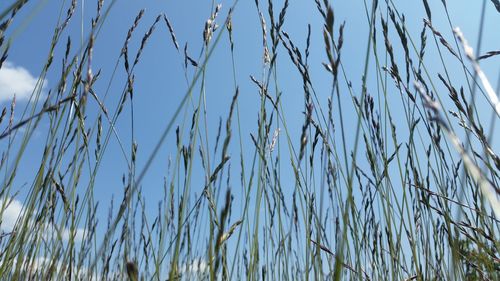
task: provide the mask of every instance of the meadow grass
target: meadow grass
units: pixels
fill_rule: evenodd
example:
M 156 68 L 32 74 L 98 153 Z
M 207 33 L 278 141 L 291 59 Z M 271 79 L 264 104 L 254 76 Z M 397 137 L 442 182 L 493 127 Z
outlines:
M 479 63 L 496 59 L 500 51 L 475 52 L 459 29 L 451 21 L 445 0 L 439 12 L 432 11 L 427 0 L 421 2 L 426 16 L 417 35 L 409 32 L 405 18 L 393 1 L 364 1 L 367 23 L 365 36 L 345 33 L 346 22 L 338 22 L 334 1 L 310 1 L 322 23 L 321 32 L 308 24 L 304 38 L 295 38 L 286 28 L 292 1 L 254 1 L 262 38 L 251 38 L 262 43 L 260 77 L 240 72 L 235 55 L 238 45 L 233 16 L 240 0 L 223 6 L 214 2 L 199 42 L 200 57 L 190 55 L 187 42 L 183 43 L 167 13 L 157 15 L 151 23 L 144 23 L 145 10 L 140 10 L 126 33 L 115 66 L 93 70 L 94 46 L 111 10 L 119 1 L 98 1 L 93 19 L 88 22 L 82 45 L 66 34 L 79 4 L 76 0 L 61 7 L 60 18 L 48 43 L 50 47 L 38 84 L 24 110 L 19 111 L 15 98 L 1 113 L 3 151 L 0 167 L 3 177 L 0 195 L 0 217 L 14 208 L 19 193 L 14 183 L 28 145 L 40 146 L 42 154 L 33 177 L 25 180 L 29 186 L 13 229 L 0 235 L 0 275 L 2 280 L 241 280 L 499 280 L 500 160 L 494 125 L 500 116 L 499 85 L 495 90 Z M 151 150 L 140 150 L 134 106 L 137 102 L 135 80 L 141 60 L 152 36 L 166 36 L 182 62 L 179 69 L 186 76 L 187 87 Z M 226 53 L 232 64 L 227 112 L 213 125 L 206 106 L 214 51 Z M 94 191 L 102 186 L 98 176 L 110 145 L 117 145 L 127 167 L 122 179 L 123 191 L 110 202 L 100 202 Z M 13 22 L 27 22 L 31 19 L 17 16 L 30 2 L 17 0 L 0 12 L 1 68 L 17 35 L 9 32 Z M 157 202 L 147 201 L 148 187 L 142 185 L 146 175 L 166 145 L 173 153 Z M 281 65 L 289 65 L 300 78 L 291 84 L 301 95 L 301 112 L 289 112 Z M 366 42 L 362 73 L 349 73 L 345 45 L 350 42 Z M 241 80 L 252 83 L 259 100 L 254 116 L 243 115 Z M 55 67 L 61 76 L 48 94 L 42 91 L 43 78 Z M 432 17 L 446 16 L 450 26 L 446 32 L 433 25 Z M 49 124 L 43 143 L 33 137 L 41 122 Z M 314 46 L 322 46 L 323 64 L 311 63 Z M 315 77 L 318 69 L 328 74 L 326 93 Z M 123 85 L 116 103 L 109 97 L 112 83 Z M 483 10 L 495 8 L 500 12 L 498 1 L 483 1 Z M 106 87 L 96 85 L 104 71 L 111 77 Z M 248 135 L 247 118 L 257 118 Z M 107 219 L 97 210 L 109 206 Z M 426 60 L 430 52 L 438 55 L 439 60 Z M 146 160 L 138 164 L 138 154 L 144 151 Z M 321 34 L 321 41 L 312 43 L 313 34 Z M 461 67 L 452 71 L 450 59 Z M 292 125 L 299 115 L 300 127 Z M 146 211 L 157 203 L 156 212 Z M 175 144 L 166 141 L 168 137 L 175 139 Z M 438 75 L 429 70 L 438 67 Z M 452 75 L 460 74 L 459 83 Z

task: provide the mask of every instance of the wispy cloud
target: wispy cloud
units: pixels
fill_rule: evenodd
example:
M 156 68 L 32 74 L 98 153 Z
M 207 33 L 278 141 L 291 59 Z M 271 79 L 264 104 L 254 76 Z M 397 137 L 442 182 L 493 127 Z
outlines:
M 0 200 L 0 210 L 1 216 L 0 233 L 9 233 L 13 231 L 15 226 L 16 222 L 22 214 L 24 209 L 23 205 L 20 201 L 15 199 L 7 200 L 7 204 L 4 208 L 4 200 Z M 84 230 L 80 228 L 76 229 L 73 234 L 69 229 L 65 228 L 65 229 L 60 230 L 60 234 L 63 241 L 69 241 L 71 236 L 74 235 L 73 241 L 77 243 L 81 242 L 84 237 Z M 56 229 L 53 225 L 49 225 L 44 227 L 47 230 L 46 235 L 49 240 L 51 238 L 48 236 L 56 235 Z M 3 214 L 1 211 L 3 207 Z
M 37 86 L 39 78 L 33 76 L 28 70 L 21 66 L 17 66 L 11 62 L 5 61 L 0 69 L 0 102 L 11 101 L 15 94 L 17 100 L 28 100 L 34 90 Z M 47 80 L 44 79 L 41 86 L 43 91 L 47 84 Z

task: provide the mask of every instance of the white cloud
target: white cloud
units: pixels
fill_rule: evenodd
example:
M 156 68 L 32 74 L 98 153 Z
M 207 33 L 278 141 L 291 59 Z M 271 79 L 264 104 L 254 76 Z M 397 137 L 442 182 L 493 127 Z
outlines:
M 74 235 L 74 241 L 78 243 L 82 241 L 84 237 L 84 230 L 80 228 L 79 228 L 75 230 L 74 234 L 71 233 L 70 229 L 64 229 L 61 234 L 63 241 L 67 241 L 70 239 L 71 235 Z
M 208 265 L 206 261 L 200 258 L 192 260 L 190 263 L 181 264 L 180 268 L 180 272 L 182 276 L 189 278 L 193 278 L 199 275 L 204 275 L 208 273 L 208 269 L 209 269 Z
M 22 261 L 21 276 L 25 277 L 25 279 L 32 280 L 41 280 L 41 278 L 45 277 L 47 272 L 47 267 L 55 265 L 55 269 L 52 276 L 65 276 L 65 272 L 61 272 L 61 270 L 67 271 L 68 267 L 67 264 L 60 261 L 55 261 L 53 257 L 35 257 L 31 259 L 27 257 L 23 257 Z M 85 266 L 80 266 L 74 265 L 72 271 L 72 276 L 71 280 L 93 280 L 91 276 L 89 276 L 88 268 Z M 18 259 L 12 259 L 11 274 L 15 272 Z M 0 259 L 0 263 L 5 261 L 1 260 Z M 11 275 L 7 277 L 13 277 Z
M 10 62 L 5 61 L 0 69 L 0 102 L 11 101 L 15 94 L 17 100 L 28 100 L 33 92 L 37 86 L 38 78 L 33 76 L 28 70 L 20 66 L 17 66 Z M 47 84 L 47 80 L 44 79 L 42 86 L 42 93 Z
M 7 200 L 7 204 L 8 205 L 4 206 L 4 200 L 0 200 L 0 210 L 1 216 L 0 233 L 9 233 L 13 231 L 16 223 L 23 211 L 23 205 L 20 201 L 15 199 Z M 77 244 L 82 241 L 84 237 L 84 229 L 79 228 L 74 231 L 74 240 Z M 72 234 L 70 230 L 66 228 L 60 231 L 61 236 L 63 241 L 69 241 Z M 53 226 L 46 226 L 45 228 L 47 232 L 45 234 L 46 239 L 50 239 L 52 235 L 56 235 L 56 228 Z M 3 207 L 3 214 L 1 211 Z
M 11 232 L 14 228 L 16 222 L 22 210 L 23 206 L 18 200 L 13 200 L 9 203 L 8 201 L 7 204 L 8 204 L 4 210 L 2 216 L 1 230 L 7 232 Z M 0 211 L 4 204 L 3 200 L 0 200 Z

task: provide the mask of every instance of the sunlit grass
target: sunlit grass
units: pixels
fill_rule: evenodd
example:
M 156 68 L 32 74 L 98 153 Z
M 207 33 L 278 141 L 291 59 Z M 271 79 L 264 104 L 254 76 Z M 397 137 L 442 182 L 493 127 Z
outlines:
M 500 160 L 495 149 L 495 123 L 500 116 L 499 92 L 478 65 L 481 60 L 496 59 L 497 51 L 476 55 L 461 32 L 449 23 L 456 37 L 447 37 L 431 23 L 438 13 L 430 10 L 427 1 L 422 2 L 427 17 L 419 34 L 409 33 L 395 2 L 366 2 L 366 34 L 351 34 L 343 30 L 348 23 L 338 21 L 334 2 L 312 0 L 322 24 L 321 32 L 306 25 L 306 38 L 295 38 L 286 31 L 290 1 L 256 1 L 255 10 L 262 37 L 252 39 L 262 43 L 260 75 L 243 73 L 237 63 L 233 12 L 238 6 L 238 0 L 225 7 L 214 2 L 203 29 L 200 57 L 189 54 L 188 44 L 178 41 L 175 25 L 166 14 L 160 14 L 150 23 L 144 23 L 144 9 L 127 28 L 122 49 L 116 51 L 116 65 L 98 70 L 93 69 L 94 45 L 114 3 L 99 1 L 92 22 L 72 22 L 78 2 L 74 1 L 63 7 L 52 38 L 47 43 L 51 46 L 31 102 L 21 111 L 15 100 L 1 113 L 3 151 L 0 167 L 3 177 L 0 202 L 0 217 L 20 213 L 15 223 L 3 220 L 0 238 L 0 276 L 14 280 L 180 280 L 236 280 L 240 279 L 333 280 L 496 280 L 500 279 L 499 230 L 500 208 L 499 198 Z M 183 63 L 179 68 L 188 82 L 184 93 L 164 124 L 155 145 L 144 150 L 137 141 L 137 121 L 135 76 L 152 37 L 165 34 Z M 110 168 L 103 161 L 110 144 L 118 146 L 127 168 L 121 180 L 124 190 L 112 202 L 102 202 L 93 192 L 102 187 L 97 173 Z M 225 102 L 228 111 L 212 113 L 207 106 L 209 77 L 215 70 L 214 50 L 225 52 L 231 61 L 231 76 L 226 81 L 233 89 Z M 156 202 L 148 202 L 143 181 L 164 146 L 173 152 Z M 40 145 L 43 153 L 22 200 L 14 183 L 28 145 Z M 0 43 L 4 63 L 13 42 L 7 35 L 13 21 L 27 22 L 16 13 L 30 4 L 18 0 L 1 12 Z M 364 44 L 362 73 L 349 73 L 347 66 L 353 59 L 344 55 L 347 43 Z M 241 114 L 249 105 L 240 102 L 243 80 L 252 84 L 259 100 L 252 116 Z M 301 96 L 302 111 L 292 113 L 287 107 L 289 96 L 282 90 L 294 86 Z M 48 94 L 41 90 L 47 71 L 61 67 L 61 78 Z M 81 47 L 65 32 L 70 24 L 88 25 Z M 122 84 L 117 104 L 109 98 L 111 87 L 96 86 L 103 72 L 112 77 L 105 84 Z M 35 142 L 33 136 L 43 119 L 49 125 L 43 142 Z M 315 78 L 316 68 L 328 74 L 326 95 Z M 318 49 L 324 54 L 322 64 L 311 63 L 311 53 Z M 291 73 L 282 73 L 281 65 L 289 65 L 300 78 L 293 82 Z M 219 117 L 216 131 L 210 131 L 211 114 Z M 449 68 L 450 58 L 462 67 L 457 71 Z M 143 164 L 138 164 L 138 153 L 148 153 Z M 118 127 L 129 126 L 130 135 L 124 136 Z M 108 208 L 108 218 L 103 218 L 97 208 Z M 310 34 L 320 34 L 322 40 L 312 43 Z M 426 58 L 428 51 L 436 54 L 440 61 Z M 145 26 L 145 34 L 137 34 L 140 26 Z M 300 119 L 299 129 L 290 124 Z M 452 75 L 461 75 L 461 85 Z M 440 12 L 449 15 L 445 4 Z M 158 205 L 154 213 L 145 210 Z M 165 141 L 170 135 L 176 143 Z M 440 69 L 437 75 L 430 68 Z

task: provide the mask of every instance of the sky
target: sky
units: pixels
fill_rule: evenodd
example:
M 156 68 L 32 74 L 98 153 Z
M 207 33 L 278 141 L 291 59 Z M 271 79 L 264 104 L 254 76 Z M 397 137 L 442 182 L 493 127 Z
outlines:
M 145 14 L 130 42 L 130 57 L 134 56 L 141 42 L 141 38 L 158 15 L 164 13 L 172 24 L 181 48 L 180 53 L 175 49 L 165 24 L 160 22 L 147 44 L 135 72 L 134 116 L 135 140 L 138 144 L 137 168 L 140 172 L 164 129 L 186 92 L 188 85 L 183 68 L 183 48 L 187 42 L 189 55 L 196 60 L 201 58 L 204 23 L 211 14 L 212 0 L 180 1 L 143 1 L 117 0 L 96 39 L 92 63 L 94 74 L 101 68 L 101 74 L 95 86 L 96 95 L 103 98 L 109 85 L 106 103 L 114 106 L 127 80 L 119 55 L 128 31 L 140 9 L 145 8 Z M 19 13 L 6 34 L 11 43 L 8 57 L 0 70 L 0 106 L 8 109 L 14 93 L 16 94 L 16 111 L 14 119 L 20 121 L 24 107 L 33 106 L 30 97 L 37 84 L 41 85 L 42 97 L 57 89 L 61 59 L 66 44 L 56 46 L 54 66 L 41 81 L 39 77 L 49 52 L 50 41 L 60 13 L 64 16 L 70 1 L 30 1 Z M 260 80 L 262 76 L 262 36 L 259 17 L 254 1 L 240 0 L 234 10 L 233 23 L 235 49 L 236 83 L 240 90 L 239 98 L 241 119 L 245 146 L 251 148 L 250 133 L 256 134 L 259 97 L 257 89 L 250 79 L 250 74 Z M 311 24 L 311 76 L 321 101 L 325 103 L 330 92 L 331 79 L 320 63 L 326 60 L 323 43 L 321 18 L 313 0 L 291 1 L 283 28 L 301 49 L 305 48 L 307 24 Z M 224 33 L 207 66 L 206 89 L 206 104 L 208 119 L 209 144 L 213 147 L 220 117 L 225 123 L 234 89 L 234 85 L 227 33 Z M 336 28 L 345 20 L 345 43 L 342 55 L 347 76 L 354 86 L 355 93 L 359 94 L 368 32 L 364 1 L 333 0 Z M 280 46 L 277 71 L 285 115 L 296 146 L 300 144 L 299 134 L 304 120 L 303 91 L 300 75 L 290 63 L 285 49 Z M 13 217 L 22 209 L 23 198 L 34 180 L 33 174 L 42 155 L 49 120 L 42 119 L 22 158 L 10 197 L 18 190 L 19 194 L 4 215 L 2 230 L 7 231 L 12 228 Z M 97 177 L 94 197 L 101 202 L 99 209 L 102 224 L 106 219 L 110 197 L 121 198 L 123 191 L 121 179 L 127 168 L 116 138 L 112 137 Z M 163 178 L 169 176 L 168 162 L 175 157 L 175 134 L 172 130 L 142 182 L 142 187 L 150 212 L 156 212 L 156 205 L 163 192 Z M 447 1 L 453 26 L 459 26 L 473 47 L 477 47 L 480 14 L 482 1 Z M 63 36 L 72 36 L 72 55 L 78 51 L 90 28 L 90 19 L 95 16 L 96 1 L 78 1 L 76 12 Z M 418 46 L 425 12 L 421 1 L 391 1 L 406 18 L 407 28 Z M 499 49 L 500 41 L 498 30 L 500 15 L 490 1 L 486 1 L 486 12 L 481 53 Z M 452 43 L 453 37 L 443 10 L 441 1 L 429 0 L 433 17 L 433 25 Z M 131 143 L 130 110 L 126 107 L 116 129 L 127 150 Z M 499 73 L 498 58 L 493 58 L 481 64 L 493 85 L 497 88 Z M 444 56 L 451 67 L 452 81 L 463 84 L 460 66 L 449 56 Z M 427 59 L 436 61 L 436 65 L 429 66 L 430 75 L 442 72 L 438 54 L 428 50 Z M 221 1 L 222 7 L 217 22 L 221 26 L 233 1 Z M 203 187 L 203 176 L 193 178 L 193 192 L 199 193 Z M 238 171 L 236 138 L 234 138 L 233 173 Z M 93 105 L 88 113 L 88 123 L 93 124 L 97 115 Z M 393 45 L 398 46 L 398 61 L 404 61 L 395 32 Z M 348 128 L 354 128 L 356 120 L 354 113 L 346 122 Z M 241 188 L 234 187 L 235 200 L 242 200 Z M 1 1 L 1 12 L 13 1 Z M 284 1 L 272 1 L 279 12 Z M 116 64 L 118 70 L 110 85 L 111 74 Z M 183 111 L 174 124 L 180 124 L 185 117 Z M 3 151 L 9 143 L 0 139 L 0 147 Z M 342 102 L 347 108 L 351 102 L 347 96 Z M 187 74 L 191 78 L 195 71 L 189 66 Z M 17 148 L 21 134 L 12 141 Z M 202 167 L 197 165 L 194 171 L 200 175 Z M 293 176 L 289 169 L 283 169 L 286 175 Z M 402 109 L 395 106 L 393 111 L 402 113 Z M 431 36 L 428 32 L 428 44 L 432 46 Z M 353 133 L 350 129 L 348 138 L 352 141 Z M 221 159 L 218 152 L 213 161 Z M 104 1 L 106 9 L 111 1 Z M 187 112 L 187 119 L 191 118 L 191 112 Z M 370 86 L 377 82 L 368 80 Z M 383 41 L 378 39 L 380 49 Z

